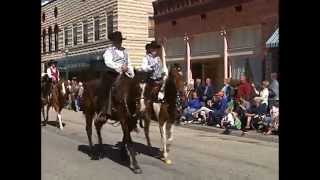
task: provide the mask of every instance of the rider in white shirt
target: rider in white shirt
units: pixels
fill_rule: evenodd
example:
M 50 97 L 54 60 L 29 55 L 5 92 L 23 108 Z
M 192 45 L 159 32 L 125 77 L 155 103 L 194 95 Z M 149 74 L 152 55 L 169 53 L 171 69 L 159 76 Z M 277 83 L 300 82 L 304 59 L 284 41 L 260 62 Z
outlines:
M 123 36 L 122 38 L 122 33 L 118 31 L 111 33 L 108 37 L 112 42 L 112 46 L 106 49 L 105 53 L 103 54 L 104 62 L 107 68 L 107 71 L 109 71 L 116 75 L 116 78 L 112 85 L 117 86 L 121 76 L 124 73 L 127 77 L 132 78 L 134 77 L 134 70 L 131 64 L 129 56 L 127 50 L 123 47 L 122 46 L 122 40 L 124 40 Z M 112 90 L 110 90 L 108 95 L 108 103 L 106 107 L 105 113 L 110 116 L 111 114 L 111 104 Z
M 158 52 L 161 47 L 162 46 L 158 45 L 155 41 L 152 41 L 151 43 L 146 46 L 147 54 L 144 58 L 143 58 L 141 67 L 143 71 L 152 73 L 151 74 L 151 76 L 149 78 L 149 83 L 148 81 L 149 86 L 154 86 L 155 84 L 159 86 L 159 87 L 160 92 L 162 88 L 163 91 L 163 86 L 164 77 L 167 76 L 167 72 L 164 69 L 163 65 L 159 56 L 158 57 Z M 161 97 L 157 97 L 160 99 L 164 98 L 163 97 L 162 95 Z

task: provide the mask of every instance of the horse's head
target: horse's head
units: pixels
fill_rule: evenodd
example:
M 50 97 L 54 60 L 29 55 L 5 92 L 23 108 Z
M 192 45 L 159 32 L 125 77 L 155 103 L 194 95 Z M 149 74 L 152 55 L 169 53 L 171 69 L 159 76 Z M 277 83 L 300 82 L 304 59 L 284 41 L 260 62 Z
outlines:
M 179 64 L 175 64 L 170 68 L 169 75 L 168 79 L 172 80 L 174 84 L 177 91 L 178 96 L 183 97 L 184 97 L 186 93 L 185 90 L 185 85 L 183 75 L 181 68 Z

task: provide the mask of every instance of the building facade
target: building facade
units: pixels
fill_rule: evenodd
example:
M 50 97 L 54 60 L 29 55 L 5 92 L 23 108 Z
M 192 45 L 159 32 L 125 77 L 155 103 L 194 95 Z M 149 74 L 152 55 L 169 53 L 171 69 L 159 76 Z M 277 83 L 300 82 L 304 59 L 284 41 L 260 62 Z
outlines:
M 225 30 L 227 39 L 228 49 L 228 75 L 234 79 L 238 79 L 249 68 L 253 77 L 250 78 L 255 82 L 259 83 L 266 77 L 265 70 L 266 42 L 268 39 L 278 27 L 278 0 L 177 0 L 173 1 L 167 0 L 158 0 L 152 3 L 154 8 L 155 29 L 156 39 L 165 46 L 166 54 L 166 59 L 168 63 L 179 63 L 185 67 L 185 43 L 184 38 L 186 34 L 189 38 L 191 53 L 191 66 L 193 78 L 203 78 L 210 77 L 216 85 L 222 85 L 224 76 L 224 45 L 223 36 L 221 36 L 221 30 Z
M 70 79 L 73 75 L 80 76 L 87 74 L 96 74 L 95 70 L 103 65 L 103 59 L 102 57 L 104 50 L 112 44 L 107 37 L 108 34 L 115 31 L 121 31 L 126 40 L 123 41 L 123 46 L 128 49 L 130 58 L 133 66 L 140 66 L 142 58 L 145 54 L 145 44 L 154 40 L 154 26 L 152 0 L 116 0 L 53 0 L 41 6 L 41 51 L 42 71 L 44 71 L 46 62 L 50 60 L 57 60 L 59 69 L 62 73 L 64 78 Z

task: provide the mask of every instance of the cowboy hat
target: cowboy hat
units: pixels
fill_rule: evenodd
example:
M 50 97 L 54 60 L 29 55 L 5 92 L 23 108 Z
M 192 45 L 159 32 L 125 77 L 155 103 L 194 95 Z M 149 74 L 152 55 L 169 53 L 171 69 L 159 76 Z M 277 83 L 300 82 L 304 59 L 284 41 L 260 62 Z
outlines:
M 53 64 L 57 64 L 57 61 L 53 60 L 50 60 L 48 63 L 49 67 L 50 66 Z
M 123 38 L 122 33 L 120 31 L 116 31 L 112 33 L 111 32 L 108 36 L 108 39 L 112 40 L 110 41 L 120 40 L 124 40 L 127 38 Z
M 145 50 L 146 50 L 150 49 L 150 45 L 152 44 L 149 43 L 145 45 Z
M 161 45 L 159 45 L 156 41 L 152 41 L 150 44 L 150 48 L 155 49 L 157 49 L 161 47 Z

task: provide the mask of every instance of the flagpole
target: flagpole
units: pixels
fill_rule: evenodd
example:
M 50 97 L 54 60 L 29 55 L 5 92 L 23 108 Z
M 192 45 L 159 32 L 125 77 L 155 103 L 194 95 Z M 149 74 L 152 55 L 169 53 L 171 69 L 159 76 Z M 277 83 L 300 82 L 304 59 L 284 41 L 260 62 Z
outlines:
M 168 70 L 166 62 L 166 56 L 165 49 L 166 39 L 164 38 L 162 39 L 161 54 L 163 68 L 163 72 L 167 75 L 166 76 L 168 75 Z
M 226 33 L 225 29 L 223 29 L 220 34 L 223 36 L 224 46 L 224 77 L 226 80 L 229 76 L 228 73 L 228 46 L 226 37 Z
M 186 58 L 187 68 L 186 72 L 187 70 L 186 76 L 187 74 L 187 83 L 188 85 L 192 84 L 192 79 L 191 64 L 191 58 L 190 49 L 189 38 L 187 34 L 186 33 L 184 39 L 186 43 Z

